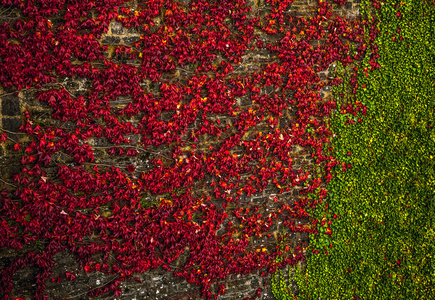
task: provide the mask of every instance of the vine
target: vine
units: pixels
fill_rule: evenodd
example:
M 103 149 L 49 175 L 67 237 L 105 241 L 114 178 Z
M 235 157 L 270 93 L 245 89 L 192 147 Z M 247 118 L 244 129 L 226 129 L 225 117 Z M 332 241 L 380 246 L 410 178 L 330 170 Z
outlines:
M 338 216 L 337 221 L 332 223 L 332 249 L 323 248 L 317 235 L 314 242 L 310 241 L 310 246 L 321 246 L 307 257 L 307 269 L 303 272 L 297 269 L 296 280 L 300 289 L 299 299 L 425 299 L 435 296 L 432 273 L 434 244 L 433 217 L 433 153 L 435 149 L 432 130 L 434 122 L 433 77 L 434 48 L 433 37 L 435 33 L 431 25 L 435 16 L 434 3 L 415 1 L 364 1 L 363 12 L 372 26 L 366 29 L 365 37 L 371 47 L 360 64 L 350 69 L 340 66 L 339 71 L 344 83 L 335 89 L 336 102 L 342 109 L 332 118 L 331 129 L 339 138 L 332 141 L 332 155 L 345 164 L 351 164 L 351 168 L 342 169 L 336 166 L 333 171 L 333 178 L 327 185 L 329 210 Z M 366 107 L 357 113 L 352 109 L 360 104 Z M 321 206 L 316 206 L 317 215 L 324 212 Z
M 309 211 L 322 203 L 326 195 L 321 176 L 300 163 L 293 150 L 300 146 L 329 179 L 331 169 L 340 162 L 324 153 L 323 148 L 330 141 L 331 133 L 324 121 L 336 107 L 334 101 L 321 98 L 320 91 L 324 86 L 338 84 L 338 78 L 320 79 L 319 74 L 338 61 L 347 67 L 366 51 L 363 26 L 356 21 L 333 15 L 331 3 L 319 0 L 311 16 L 301 17 L 289 10 L 293 2 L 268 0 L 263 8 L 251 7 L 243 0 L 208 1 L 196 0 L 187 5 L 176 1 L 145 0 L 134 3 L 118 0 L 81 1 L 77 2 L 1 0 L 1 5 L 15 14 L 0 26 L 0 83 L 5 92 L 0 95 L 29 93 L 50 112 L 50 118 L 41 122 L 38 112 L 29 108 L 24 112 L 21 130 L 27 136 L 11 147 L 20 158 L 21 172 L 3 181 L 0 206 L 1 230 L 0 246 L 18 251 L 31 244 L 40 243 L 40 251 L 21 252 L 1 273 L 1 284 L 7 299 L 13 292 L 12 276 L 19 270 L 33 264 L 40 268 L 36 281 L 35 299 L 43 299 L 46 283 L 50 278 L 55 254 L 67 250 L 75 254 L 84 272 L 102 272 L 116 275 L 116 279 L 104 286 L 89 291 L 89 297 L 106 294 L 121 295 L 120 283 L 140 273 L 160 267 L 202 287 L 202 297 L 216 297 L 225 291 L 225 279 L 231 274 L 244 274 L 263 269 L 265 276 L 287 265 L 293 265 L 305 258 L 304 245 L 281 248 L 273 238 L 273 227 L 282 226 L 288 232 L 317 233 L 315 226 L 295 222 L 309 217 Z M 133 41 L 108 46 L 104 39 L 115 24 L 137 33 Z M 268 190 L 276 194 L 255 205 L 245 200 Z M 77 92 L 65 83 L 72 79 L 81 81 L 87 89 Z M 188 257 L 182 268 L 174 270 L 172 263 L 187 251 Z M 1 142 L 10 145 L 9 134 L 2 129 Z M 358 54 L 348 55 L 350 43 L 355 44 Z M 60 277 L 74 280 L 77 274 L 67 272 Z M 286 196 L 296 188 L 301 191 L 292 199 Z M 265 241 L 258 247 L 252 240 L 261 238 Z M 247 64 L 256 64 L 256 69 L 248 69 Z

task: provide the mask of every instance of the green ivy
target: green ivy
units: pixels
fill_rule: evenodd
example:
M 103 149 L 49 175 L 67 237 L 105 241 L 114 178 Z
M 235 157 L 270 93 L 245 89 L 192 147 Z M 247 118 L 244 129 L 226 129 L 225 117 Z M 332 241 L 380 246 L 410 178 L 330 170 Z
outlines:
M 292 295 L 291 287 L 287 286 L 287 284 L 285 278 L 284 278 L 282 270 L 278 270 L 272 275 L 271 282 L 271 289 L 274 296 L 277 300 L 290 300 L 295 299 L 293 293 Z M 280 243 L 281 250 L 283 250 L 286 240 L 285 236 L 285 231 L 283 231 L 283 232 Z M 282 261 L 282 258 L 278 256 L 276 260 L 278 263 Z M 289 269 L 289 278 L 291 278 L 291 269 Z
M 357 117 L 337 112 L 331 119 L 330 128 L 338 138 L 332 140 L 333 156 L 340 161 L 352 164 L 352 168 L 342 172 L 341 167 L 334 170 L 335 177 L 327 184 L 329 211 L 338 215 L 338 219 L 333 222 L 331 241 L 324 241 L 323 234 L 310 237 L 310 249 L 324 249 L 319 254 L 307 253 L 307 270 L 296 272 L 296 281 L 300 290 L 299 299 L 435 299 L 435 236 L 435 25 L 435 4 L 423 1 L 380 1 L 381 8 L 376 12 L 380 31 L 376 40 L 378 50 L 380 69 L 370 70 L 369 54 L 358 67 L 358 91 L 354 98 L 350 97 L 349 76 L 341 65 L 336 69 L 345 82 L 334 91 L 339 108 L 342 102 L 358 100 L 369 108 L 365 117 L 360 112 Z M 281 276 L 276 275 L 275 282 L 281 288 L 281 294 L 273 292 L 277 299 L 291 299 L 292 295 L 282 293 L 283 288 L 289 290 Z M 319 205 L 312 214 L 318 219 L 327 211 Z M 362 14 L 368 14 L 369 4 L 366 0 L 362 6 Z M 361 118 L 361 123 L 344 124 L 348 117 L 354 120 Z M 333 244 L 333 248 L 325 247 L 329 242 Z
M 275 299 L 280 300 L 290 300 L 295 299 L 294 295 L 293 295 L 290 287 L 288 287 L 286 281 L 283 276 L 282 270 L 279 270 L 273 274 L 271 280 L 271 289 Z M 290 276 L 290 271 L 289 273 L 289 278 Z

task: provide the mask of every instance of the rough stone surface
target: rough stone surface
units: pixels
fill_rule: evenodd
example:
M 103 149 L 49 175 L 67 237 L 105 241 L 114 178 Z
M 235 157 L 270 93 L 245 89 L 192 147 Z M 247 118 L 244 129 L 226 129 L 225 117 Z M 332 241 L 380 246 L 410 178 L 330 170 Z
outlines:
M 1 112 L 3 116 L 18 116 L 21 114 L 20 107 L 19 99 L 18 98 L 11 95 L 6 95 L 8 96 L 1 97 L 1 104 L 2 104 L 1 108 Z
M 116 45 L 120 43 L 121 39 L 119 37 L 111 36 L 105 36 L 102 40 L 102 44 L 105 45 Z
M 126 34 L 127 31 L 125 27 L 120 23 L 116 21 L 112 21 L 110 26 L 111 32 L 112 34 L 117 35 L 122 35 Z
M 22 124 L 22 120 L 19 118 L 3 117 L 2 120 L 2 128 L 13 133 L 19 133 L 19 129 Z

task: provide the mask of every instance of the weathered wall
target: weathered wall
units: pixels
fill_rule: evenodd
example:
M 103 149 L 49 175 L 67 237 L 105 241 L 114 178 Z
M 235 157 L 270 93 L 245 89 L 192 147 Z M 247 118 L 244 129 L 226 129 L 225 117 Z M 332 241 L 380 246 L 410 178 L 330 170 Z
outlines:
M 20 172 L 20 157 L 13 149 L 14 141 L 26 143 L 26 137 L 18 130 L 22 123 L 22 114 L 26 110 L 39 117 L 40 121 L 56 124 L 50 117 L 51 111 L 47 105 L 35 101 L 35 90 L 22 90 L 16 97 L 11 90 L 4 90 L 0 88 L 0 106 L 1 130 L 9 134 L 10 142 L 1 144 L 0 151 L 0 177 L 2 181 L 0 187 L 7 184 L 13 175 Z M 199 294 L 199 288 L 161 269 L 135 275 L 142 283 L 132 280 L 122 283 L 123 294 L 119 299 L 182 299 L 197 298 Z M 94 288 L 110 283 L 116 275 L 111 277 L 100 272 L 94 272 L 87 274 L 81 269 L 71 253 L 66 251 L 56 254 L 52 277 L 60 276 L 68 271 L 77 274 L 76 280 L 72 281 L 64 280 L 60 283 L 47 282 L 46 291 L 51 299 L 88 299 L 86 293 Z M 244 275 L 232 275 L 226 282 L 226 293 L 218 299 L 236 299 L 254 296 L 258 288 L 263 289 L 258 299 L 274 299 L 270 289 L 270 276 L 262 277 L 260 271 L 252 274 Z M 104 138 L 91 140 L 91 144 L 96 154 L 96 164 L 125 166 L 131 163 L 137 164 L 138 171 L 146 169 L 145 163 L 150 158 L 150 154 L 124 160 L 117 160 L 107 154 L 110 144 Z M 108 33 L 103 36 L 101 43 L 109 46 L 108 58 L 112 55 L 114 45 L 122 44 L 129 45 L 138 39 L 141 34 L 130 29 L 124 28 L 119 22 L 112 22 L 109 29 Z M 35 290 L 34 277 L 37 272 L 37 267 L 29 267 L 16 273 L 14 279 L 16 286 L 14 290 L 15 294 L 30 300 Z M 261 50 L 248 51 L 241 66 L 235 72 L 243 73 L 261 67 L 261 61 L 271 61 L 270 53 L 265 49 Z M 61 84 L 75 97 L 85 93 L 89 86 L 85 80 L 69 80 Z M 309 171 L 312 160 L 307 149 L 298 146 L 294 151 L 295 164 L 296 168 L 306 165 Z M 357 17 L 359 9 L 359 0 L 351 1 L 341 7 L 336 4 L 336 13 L 349 17 Z M 261 203 L 277 193 L 277 189 L 271 185 L 261 193 L 243 199 L 248 203 Z M 18 253 L 4 248 L 0 253 L 0 270 L 4 269 Z M 311 0 L 294 1 L 293 7 L 298 10 L 300 14 L 306 14 L 310 6 L 318 2 Z M 280 197 L 280 201 L 286 202 L 290 204 L 298 197 L 301 186 L 297 186 L 291 191 Z M 308 242 L 307 234 L 295 233 L 291 242 L 292 246 Z M 111 103 L 113 109 L 121 109 L 128 103 L 130 99 L 118 99 Z M 294 113 L 289 109 L 281 119 L 280 123 L 288 122 L 294 118 Z M 267 245 L 273 242 L 265 238 L 258 238 L 251 241 L 254 245 L 258 244 Z M 331 88 L 327 86 L 322 89 L 321 94 L 324 99 L 332 97 Z M 259 0 L 249 3 L 260 11 L 264 6 L 263 0 Z M 159 88 L 150 82 L 144 82 L 148 90 L 155 93 Z M 172 264 L 175 268 L 179 267 L 185 258 L 186 253 Z M 278 226 L 271 229 L 272 236 L 277 236 L 283 230 Z M 333 69 L 332 65 L 329 70 L 320 74 L 321 79 L 328 77 Z M 175 79 L 183 77 L 183 70 L 179 70 L 173 75 Z M 240 99 L 240 107 L 249 107 L 251 103 Z M 113 299 L 112 295 L 96 299 Z M 150 194 L 148 201 L 152 202 L 155 196 Z M 266 125 L 255 130 L 267 130 Z M 292 290 L 297 293 L 297 287 L 293 285 Z M 264 39 L 274 38 L 264 35 Z M 157 26 L 162 20 L 156 20 Z M 271 89 L 265 93 L 274 93 Z M 58 157 L 59 161 L 67 158 Z M 285 269 L 284 274 L 289 273 Z M 22 252 L 28 251 L 24 248 Z

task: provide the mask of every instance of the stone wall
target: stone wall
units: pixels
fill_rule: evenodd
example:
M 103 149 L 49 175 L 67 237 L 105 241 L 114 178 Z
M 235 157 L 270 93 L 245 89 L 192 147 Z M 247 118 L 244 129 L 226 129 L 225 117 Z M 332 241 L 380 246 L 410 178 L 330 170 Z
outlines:
M 51 118 L 51 111 L 48 106 L 35 100 L 36 90 L 22 90 L 17 95 L 11 90 L 5 90 L 0 87 L 0 108 L 1 130 L 9 135 L 10 142 L 0 144 L 0 188 L 10 184 L 12 176 L 20 172 L 20 156 L 13 150 L 14 142 L 27 143 L 27 137 L 19 131 L 25 109 L 47 124 L 60 124 Z M 143 274 L 136 274 L 137 281 L 131 280 L 122 283 L 123 295 L 118 299 L 197 299 L 199 294 L 199 288 L 161 269 L 156 269 Z M 94 288 L 106 285 L 115 279 L 116 275 L 110 276 L 100 272 L 94 272 L 87 274 L 81 269 L 71 253 L 66 250 L 55 255 L 56 263 L 52 270 L 52 277 L 60 276 L 68 271 L 77 274 L 77 278 L 72 281 L 64 280 L 59 283 L 47 281 L 46 292 L 50 299 L 88 299 L 87 292 Z M 258 299 L 265 300 L 274 299 L 270 287 L 270 276 L 262 277 L 260 271 L 251 274 L 230 276 L 226 281 L 226 293 L 218 298 L 222 300 L 241 299 L 254 296 L 258 288 L 263 289 Z M 146 169 L 146 162 L 152 156 L 146 155 L 124 160 L 115 160 L 106 153 L 110 145 L 105 139 L 93 139 L 90 143 L 96 154 L 96 164 L 124 166 L 133 163 L 137 165 L 139 171 Z M 111 57 L 115 45 L 130 45 L 139 38 L 140 33 L 124 27 L 114 20 L 110 25 L 109 31 L 101 38 L 101 44 L 108 46 L 107 57 Z M 31 266 L 16 273 L 14 277 L 15 286 L 14 291 L 15 295 L 31 299 L 35 289 L 34 278 L 39 269 Z M 247 53 L 241 66 L 235 72 L 243 73 L 261 67 L 261 62 L 271 60 L 268 50 L 254 50 Z M 69 79 L 62 84 L 70 94 L 76 97 L 86 92 L 89 87 L 86 80 Z M 307 170 L 311 170 L 312 159 L 309 150 L 297 146 L 294 150 L 295 167 L 306 165 Z M 335 13 L 349 17 L 357 17 L 359 9 L 359 0 L 349 2 L 343 6 L 335 5 Z M 261 203 L 278 193 L 276 187 L 269 186 L 262 193 L 244 198 L 247 203 Z M 0 272 L 17 256 L 17 252 L 9 249 L 1 249 Z M 302 15 L 310 11 L 310 7 L 318 2 L 311 0 L 296 0 L 292 6 Z M 296 186 L 294 190 L 280 197 L 281 201 L 291 204 L 298 197 L 301 186 Z M 308 234 L 295 233 L 292 238 L 292 246 L 308 242 Z M 123 109 L 130 99 L 118 98 L 111 103 L 113 109 Z M 288 110 L 279 122 L 284 123 L 294 118 L 294 112 Z M 259 11 L 264 8 L 264 0 L 258 0 L 249 3 Z M 320 92 L 324 99 L 332 97 L 331 88 L 327 86 Z M 151 82 L 144 82 L 148 90 L 155 93 L 160 89 Z M 251 241 L 255 244 L 269 245 L 270 241 L 266 238 L 259 238 Z M 278 225 L 270 231 L 275 238 L 283 230 Z M 172 264 L 176 268 L 182 265 L 186 253 Z M 323 79 L 331 75 L 332 65 L 329 70 L 320 74 Z M 184 75 L 180 70 L 173 74 L 174 80 Z M 247 107 L 252 104 L 241 99 L 240 106 Z M 149 202 L 153 202 L 157 196 L 149 194 Z M 113 296 L 102 296 L 95 299 L 113 299 Z M 158 26 L 162 19 L 156 19 L 154 23 Z M 297 294 L 297 288 L 293 283 L 292 290 Z M 35 245 L 21 251 L 26 252 Z M 283 273 L 288 275 L 288 267 Z M 300 220 L 306 224 L 309 220 Z M 267 130 L 266 126 L 258 129 Z M 272 38 L 264 35 L 264 39 Z M 138 4 L 133 1 L 131 6 Z M 272 89 L 266 93 L 273 93 Z M 68 126 L 68 123 L 59 125 Z M 65 159 L 59 156 L 59 160 Z

